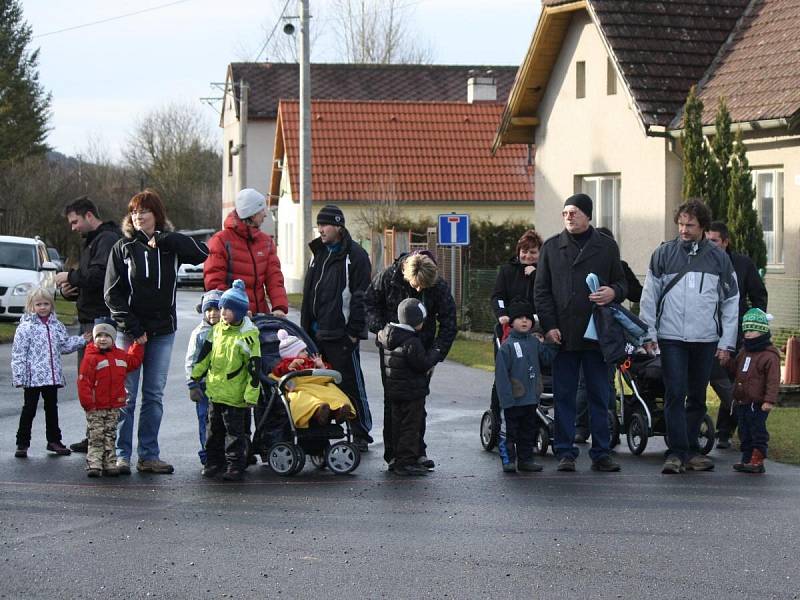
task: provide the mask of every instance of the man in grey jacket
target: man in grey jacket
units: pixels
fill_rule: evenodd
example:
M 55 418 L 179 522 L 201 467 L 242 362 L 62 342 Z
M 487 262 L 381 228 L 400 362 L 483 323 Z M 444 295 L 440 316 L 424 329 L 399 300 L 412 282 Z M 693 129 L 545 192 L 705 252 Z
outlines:
M 713 470 L 714 462 L 699 452 L 698 440 L 701 423 L 706 412 L 706 390 L 715 358 L 725 365 L 736 347 L 739 294 L 734 269 L 727 254 L 704 238 L 712 217 L 708 207 L 699 200 L 689 200 L 678 208 L 675 219 L 679 232 L 678 237 L 657 247 L 651 258 L 640 305 L 640 317 L 649 327 L 649 340 L 644 347 L 651 353 L 660 347 L 665 393 L 664 406 L 668 451 L 661 473 L 674 474 L 690 470 Z

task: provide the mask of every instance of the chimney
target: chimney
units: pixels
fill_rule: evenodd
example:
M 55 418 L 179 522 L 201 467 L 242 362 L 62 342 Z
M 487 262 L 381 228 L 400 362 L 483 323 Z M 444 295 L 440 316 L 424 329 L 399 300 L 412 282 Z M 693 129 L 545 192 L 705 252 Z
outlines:
M 468 80 L 467 102 L 471 104 L 477 102 L 497 102 L 497 96 L 496 81 L 493 76 L 493 72 L 490 70 L 483 75 L 473 75 L 472 71 Z

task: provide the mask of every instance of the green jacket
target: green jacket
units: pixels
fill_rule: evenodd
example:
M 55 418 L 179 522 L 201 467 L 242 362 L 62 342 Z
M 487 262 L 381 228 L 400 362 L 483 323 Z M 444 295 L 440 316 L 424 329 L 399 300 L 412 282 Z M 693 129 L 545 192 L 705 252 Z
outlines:
M 256 404 L 259 396 L 259 386 L 258 373 L 261 355 L 259 340 L 259 330 L 246 315 L 239 325 L 229 325 L 221 321 L 214 326 L 208 336 L 192 369 L 192 380 L 198 380 L 206 376 L 206 392 L 210 400 L 214 402 L 242 408 L 250 404 Z

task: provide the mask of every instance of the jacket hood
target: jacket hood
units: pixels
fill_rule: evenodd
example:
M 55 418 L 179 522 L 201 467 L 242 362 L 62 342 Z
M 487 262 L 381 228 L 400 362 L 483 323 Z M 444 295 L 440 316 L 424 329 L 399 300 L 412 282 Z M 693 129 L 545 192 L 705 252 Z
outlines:
M 121 227 L 123 235 L 127 238 L 133 239 L 137 231 L 133 225 L 131 214 L 127 214 L 123 219 Z M 174 231 L 174 227 L 172 223 L 167 219 L 161 231 L 165 232 L 169 232 Z
M 378 334 L 379 340 L 388 350 L 393 350 L 401 345 L 410 338 L 415 336 L 417 332 L 413 332 L 395 323 L 390 323 Z
M 223 227 L 232 231 L 239 236 L 245 239 L 251 239 L 261 230 L 257 228 L 249 226 L 246 222 L 239 217 L 235 210 L 233 210 L 226 216 Z
M 20 318 L 20 323 L 24 322 L 34 324 L 41 323 L 40 319 L 37 314 L 24 313 Z M 53 309 L 47 319 L 47 323 L 50 324 L 57 320 L 57 316 L 54 309 Z
M 122 232 L 118 224 L 114 221 L 109 220 L 102 223 L 94 230 L 85 235 L 86 242 L 87 244 L 91 242 L 98 235 L 103 232 L 113 232 L 122 235 Z

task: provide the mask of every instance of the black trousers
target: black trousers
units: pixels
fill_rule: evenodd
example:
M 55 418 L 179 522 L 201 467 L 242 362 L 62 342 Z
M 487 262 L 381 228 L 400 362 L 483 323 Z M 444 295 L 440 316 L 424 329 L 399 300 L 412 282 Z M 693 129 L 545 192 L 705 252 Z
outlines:
M 735 410 L 732 414 L 733 392 L 733 383 L 726 369 L 720 365 L 718 361 L 714 361 L 711 374 L 710 385 L 719 398 L 720 402 L 716 422 L 716 438 L 727 439 L 733 436 L 737 427 L 737 418 Z
M 213 402 L 209 403 L 207 428 L 206 449 L 206 466 L 225 466 L 243 471 L 247 467 L 248 432 L 250 408 L 241 408 Z
M 502 409 L 505 423 L 505 439 L 500 441 L 499 450 L 502 461 L 505 463 L 517 460 L 527 461 L 533 459 L 534 453 L 535 434 L 537 425 L 535 411 L 536 405 L 528 405 L 524 406 L 518 406 Z
M 397 399 L 384 398 L 384 458 L 387 463 L 394 459 L 396 465 L 404 466 L 416 463 L 421 453 L 421 446 L 426 416 L 425 407 L 425 396 L 420 397 Z
M 20 417 L 16 440 L 18 447 L 30 447 L 32 425 L 37 411 L 39 396 L 43 397 L 44 405 L 47 442 L 61 442 L 61 432 L 59 426 L 57 402 L 57 386 L 47 386 L 24 388 L 24 403 Z

